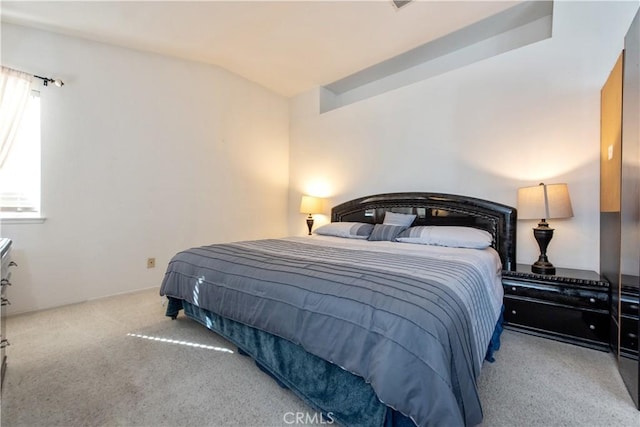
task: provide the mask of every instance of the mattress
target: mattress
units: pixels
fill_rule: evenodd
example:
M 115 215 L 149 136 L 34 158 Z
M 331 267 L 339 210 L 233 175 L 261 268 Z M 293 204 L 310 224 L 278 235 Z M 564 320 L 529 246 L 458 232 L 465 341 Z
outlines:
M 464 249 L 391 242 L 375 242 L 320 236 L 300 238 L 273 239 L 214 245 L 191 249 L 177 254 L 169 264 L 160 293 L 181 300 L 221 316 L 288 340 L 307 351 L 360 377 L 370 384 L 381 402 L 411 418 L 417 425 L 474 425 L 482 422 L 482 412 L 476 388 L 476 380 L 502 306 L 501 266 L 497 253 L 492 249 Z

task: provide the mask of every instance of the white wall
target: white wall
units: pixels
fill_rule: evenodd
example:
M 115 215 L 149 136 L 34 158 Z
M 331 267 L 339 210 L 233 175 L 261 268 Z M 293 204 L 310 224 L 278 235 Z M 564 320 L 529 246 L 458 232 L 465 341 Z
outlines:
M 291 100 L 289 231 L 293 234 L 304 234 L 304 216 L 297 211 L 301 193 L 310 193 L 329 197 L 329 206 L 358 197 L 376 193 L 402 191 L 428 191 L 461 194 L 488 199 L 515 206 L 518 187 L 534 185 L 542 181 L 550 183 L 565 182 L 569 184 L 575 216 L 570 219 L 549 221 L 557 231 L 548 251 L 551 262 L 558 266 L 599 270 L 599 126 L 600 90 L 623 47 L 623 37 L 638 6 L 637 2 L 573 2 L 555 1 L 552 38 L 485 60 L 409 86 L 322 114 L 318 112 L 320 92 L 316 89 Z M 537 259 L 538 249 L 531 232 L 537 221 L 518 221 L 518 262 L 529 264 Z M 320 217 L 317 225 L 329 219 Z
M 285 99 L 220 68 L 111 46 L 8 24 L 2 24 L 2 65 L 38 74 L 63 78 L 66 86 L 41 88 L 42 114 L 42 197 L 45 222 L 41 224 L 2 225 L 1 235 L 14 240 L 13 256 L 19 266 L 13 274 L 14 286 L 10 289 L 11 313 L 40 309 L 160 285 L 169 257 L 187 247 L 218 242 L 285 235 L 287 231 L 288 147 L 288 104 Z M 146 269 L 146 257 L 156 257 L 157 268 Z
M 555 1 L 553 38 L 354 104 L 319 115 L 319 89 L 300 95 L 290 102 L 220 68 L 129 50 L 9 24 L 1 25 L 2 63 L 6 66 L 64 79 L 64 88 L 41 88 L 43 116 L 43 209 L 47 220 L 42 224 L 2 225 L 0 235 L 14 239 L 14 257 L 20 266 L 14 271 L 10 313 L 40 309 L 159 285 L 170 256 L 185 247 L 218 242 L 306 233 L 305 216 L 297 212 L 301 192 L 330 196 L 328 206 L 367 194 L 391 191 L 435 191 L 465 194 L 515 205 L 517 187 L 545 182 L 569 182 L 576 217 L 551 222 L 557 231 L 548 253 L 557 266 L 598 269 L 599 92 L 622 47 L 624 34 L 638 6 L 638 2 L 600 2 L 568 3 Z M 530 264 L 538 255 L 530 230 L 536 221 L 519 222 L 518 260 Z M 157 268 L 146 270 L 146 257 L 157 257 Z

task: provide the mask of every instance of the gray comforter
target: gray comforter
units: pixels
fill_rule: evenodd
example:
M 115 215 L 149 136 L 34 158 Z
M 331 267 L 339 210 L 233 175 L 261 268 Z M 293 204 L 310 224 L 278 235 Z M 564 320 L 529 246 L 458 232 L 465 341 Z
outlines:
M 360 376 L 370 383 L 382 402 L 410 417 L 418 425 L 476 425 L 482 421 L 482 411 L 476 387 L 481 362 L 498 317 L 495 299 L 483 270 L 472 262 L 461 261 L 458 256 L 405 255 L 379 249 L 372 241 L 372 250 L 344 248 L 305 238 L 292 238 L 221 244 L 196 248 L 178 253 L 170 262 L 161 289 L 161 294 L 184 300 L 220 315 L 282 337 L 302 346 L 305 350 Z

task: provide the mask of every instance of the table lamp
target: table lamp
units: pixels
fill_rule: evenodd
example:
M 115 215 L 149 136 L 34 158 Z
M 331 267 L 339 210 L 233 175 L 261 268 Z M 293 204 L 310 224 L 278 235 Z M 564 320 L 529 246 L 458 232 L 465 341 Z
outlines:
M 312 214 L 321 213 L 322 211 L 322 199 L 316 197 L 306 196 L 302 196 L 300 207 L 300 213 L 309 214 L 306 220 L 308 228 L 308 235 L 311 235 L 311 233 L 314 221 Z
M 518 219 L 541 219 L 537 227 L 533 229 L 534 236 L 539 246 L 540 252 L 539 258 L 530 268 L 533 273 L 548 275 L 554 275 L 556 271 L 555 267 L 549 261 L 546 253 L 548 245 L 552 238 L 554 229 L 550 228 L 546 220 L 549 219 L 568 218 L 573 216 L 572 208 L 567 184 L 552 184 L 548 185 L 541 183 L 537 186 L 526 187 L 518 189 Z

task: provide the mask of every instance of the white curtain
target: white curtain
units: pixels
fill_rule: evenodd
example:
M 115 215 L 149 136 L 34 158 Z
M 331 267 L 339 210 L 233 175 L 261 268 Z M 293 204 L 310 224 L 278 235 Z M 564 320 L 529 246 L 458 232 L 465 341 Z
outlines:
M 25 108 L 31 92 L 32 75 L 2 66 L 0 69 L 0 168 L 1 168 L 10 150 L 20 125 Z

